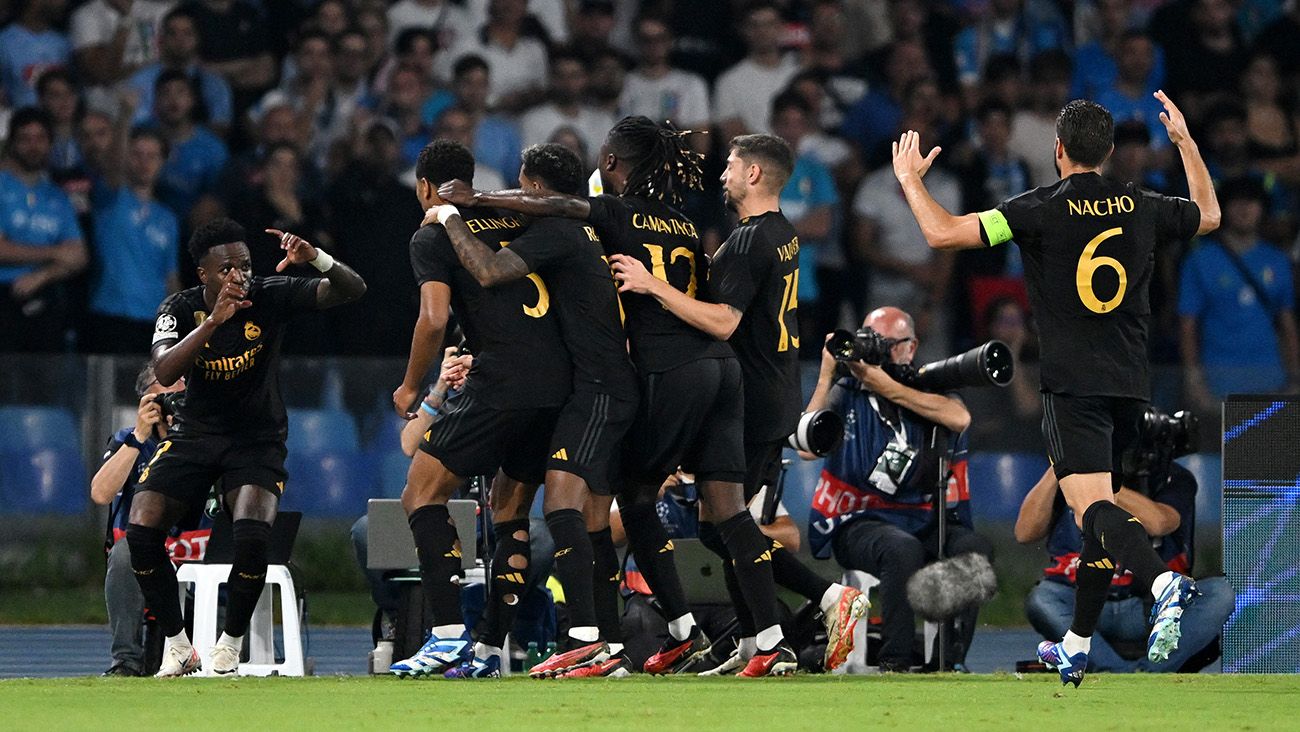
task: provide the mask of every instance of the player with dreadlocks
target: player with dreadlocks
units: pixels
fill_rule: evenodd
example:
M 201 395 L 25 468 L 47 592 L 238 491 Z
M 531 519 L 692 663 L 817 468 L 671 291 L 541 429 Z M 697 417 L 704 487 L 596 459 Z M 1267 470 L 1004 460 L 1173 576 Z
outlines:
M 780 630 L 768 543 L 745 506 L 742 486 L 746 468 L 743 441 L 743 392 L 740 366 L 730 346 L 678 319 L 651 297 L 631 294 L 623 299 L 632 358 L 640 379 L 641 405 L 625 444 L 623 472 L 617 494 L 631 552 L 669 618 L 669 638 L 662 649 L 644 664 L 649 673 L 680 673 L 701 668 L 711 646 L 688 609 L 674 563 L 672 545 L 654 508 L 659 487 L 678 467 L 695 474 L 700 493 L 702 522 L 713 525 L 735 563 L 736 574 L 757 628 L 758 647 L 777 663 L 755 663 L 740 675 L 786 675 L 798 665 Z M 590 198 L 560 195 L 527 195 L 520 191 L 482 193 L 457 180 L 441 186 L 439 197 L 458 206 L 494 206 L 536 216 L 560 216 L 583 219 L 593 225 L 609 254 L 633 256 L 657 277 L 688 297 L 694 297 L 707 278 L 707 262 L 695 225 L 673 206 L 683 190 L 702 188 L 701 156 L 689 147 L 686 132 L 659 125 L 645 117 L 626 117 L 612 128 L 600 152 L 600 177 L 606 194 Z M 600 545 L 607 542 L 608 511 L 591 510 L 588 527 L 594 535 L 598 592 L 614 591 L 618 565 L 602 564 Z M 604 665 L 596 665 L 588 673 L 601 674 Z

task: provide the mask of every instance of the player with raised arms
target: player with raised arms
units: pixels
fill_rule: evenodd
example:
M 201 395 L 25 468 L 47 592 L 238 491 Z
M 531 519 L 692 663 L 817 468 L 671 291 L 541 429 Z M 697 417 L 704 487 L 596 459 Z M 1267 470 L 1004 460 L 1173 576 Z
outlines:
M 1197 595 L 1193 579 L 1167 570 L 1137 519 L 1116 504 L 1113 494 L 1124 453 L 1134 445 L 1150 393 L 1147 341 L 1150 316 L 1148 293 L 1156 247 L 1214 231 L 1221 215 L 1209 173 L 1178 107 L 1160 90 L 1154 96 L 1165 106 L 1160 118 L 1183 161 L 1191 199 L 1158 195 L 1134 183 L 1107 179 L 1099 171 L 1113 150 L 1113 118 L 1107 110 L 1094 102 L 1077 99 L 1064 106 L 1056 122 L 1055 161 L 1061 180 L 1016 196 L 987 211 L 957 216 L 943 209 L 927 191 L 922 179 L 941 149 L 922 155 L 918 133 L 909 131 L 893 144 L 893 168 L 929 246 L 940 249 L 962 249 L 997 246 L 1013 241 L 1021 247 L 1030 298 L 1040 331 L 1044 440 L 1063 494 L 1078 519 L 1083 532 L 1072 626 L 1060 643 L 1044 642 L 1037 650 L 1040 660 L 1059 671 L 1063 683 L 1079 684 L 1085 674 L 1090 643 L 1117 564 L 1132 572 L 1134 589 L 1154 597 L 1147 658 L 1162 662 L 1179 644 L 1181 613 Z
M 270 535 L 287 476 L 285 469 L 287 418 L 278 383 L 280 343 L 290 318 L 297 312 L 331 307 L 361 298 L 367 286 L 355 271 L 296 235 L 269 228 L 266 232 L 277 237 L 286 255 L 275 269 L 306 263 L 323 273 L 323 277 L 254 276 L 244 228 L 224 217 L 197 228 L 188 245 L 201 284 L 169 296 L 157 310 L 151 360 L 158 383 L 168 387 L 184 376 L 187 390 L 177 406 L 173 427 L 140 477 L 127 528 L 132 567 L 146 601 L 167 640 L 158 676 L 183 676 L 199 669 L 200 660 L 185 632 L 174 570 L 165 547 L 167 532 L 187 510 L 203 503 L 215 482 L 233 522 L 234 555 L 228 583 L 224 631 L 212 649 L 207 671 L 220 675 L 237 673 L 245 633 L 265 583 Z

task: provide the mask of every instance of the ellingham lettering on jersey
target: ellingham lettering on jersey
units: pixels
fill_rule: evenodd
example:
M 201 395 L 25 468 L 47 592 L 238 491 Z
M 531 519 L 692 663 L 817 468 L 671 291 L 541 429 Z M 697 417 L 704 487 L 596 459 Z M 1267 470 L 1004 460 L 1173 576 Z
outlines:
M 1135 208 L 1135 203 L 1132 197 L 1127 195 L 1122 195 L 1103 199 L 1087 200 L 1088 199 L 1078 200 L 1067 199 L 1068 210 L 1071 215 L 1082 216 L 1107 216 L 1122 213 L 1132 213 Z
M 800 248 L 798 237 L 794 237 L 789 243 L 777 247 L 776 251 L 779 257 L 782 262 L 790 261 L 796 257 Z
M 697 230 L 692 222 L 674 218 L 663 218 L 649 214 L 637 212 L 632 214 L 632 226 L 637 229 L 654 231 L 660 233 L 698 238 Z
M 512 217 L 503 217 L 499 218 L 473 218 L 465 220 L 466 225 L 472 233 L 478 233 L 489 230 L 516 229 L 522 228 L 522 224 L 519 219 Z

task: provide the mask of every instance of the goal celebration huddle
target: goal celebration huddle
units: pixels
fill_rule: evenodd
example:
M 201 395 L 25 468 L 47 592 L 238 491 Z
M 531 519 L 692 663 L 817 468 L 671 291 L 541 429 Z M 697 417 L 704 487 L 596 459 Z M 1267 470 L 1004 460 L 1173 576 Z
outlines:
M 721 187 L 735 226 L 710 253 L 681 202 L 703 186 L 702 159 L 685 131 L 641 115 L 615 123 L 600 146 L 595 174 L 571 149 L 550 142 L 525 148 L 515 190 L 475 190 L 475 155 L 462 143 L 439 137 L 421 149 L 412 175 L 424 219 L 410 239 L 410 262 L 419 287 L 419 312 L 404 373 L 392 394 L 392 409 L 408 421 L 433 413 L 415 451 L 401 498 L 416 552 L 428 634 L 422 648 L 390 666 L 394 676 L 499 677 L 506 641 L 534 577 L 529 516 L 538 494 L 568 621 L 555 653 L 525 669 L 534 678 L 610 677 L 634 673 L 763 676 L 793 675 L 801 661 L 780 611 L 778 587 L 804 599 L 826 644 L 817 661 L 828 672 L 846 663 L 869 604 L 861 590 L 822 578 L 767 528 L 779 494 L 783 450 L 813 407 L 800 388 L 799 346 L 829 337 L 799 330 L 800 240 L 779 202 L 797 158 L 788 141 L 771 134 L 743 134 L 727 141 Z M 1114 120 L 1096 102 L 1070 101 L 1058 115 L 1053 157 L 1061 179 L 974 213 L 949 212 L 929 193 L 925 176 L 941 150 L 921 150 L 919 134 L 909 131 L 891 145 L 894 177 L 929 247 L 944 250 L 1018 246 L 1041 344 L 1042 449 L 1081 534 L 1072 619 L 1063 639 L 1039 646 L 1038 659 L 1076 687 L 1083 679 L 1095 630 L 1117 566 L 1131 572 L 1133 591 L 1151 601 L 1146 657 L 1163 662 L 1180 646 L 1182 615 L 1201 595 L 1192 579 L 1171 569 L 1153 548 L 1142 522 L 1115 501 L 1125 457 L 1135 449 L 1151 395 L 1147 350 L 1154 247 L 1214 231 L 1220 212 L 1209 174 L 1174 102 L 1158 91 L 1162 122 L 1187 174 L 1189 198 L 1166 197 L 1101 174 L 1114 146 Z M 126 532 L 134 575 L 167 640 L 159 676 L 238 673 L 243 637 L 266 578 L 269 536 L 285 481 L 287 419 L 278 381 L 280 342 L 293 312 L 338 306 L 365 309 L 367 285 L 352 268 L 290 231 L 251 232 L 223 218 L 196 229 L 189 246 L 202 284 L 168 297 L 157 310 L 151 363 L 161 385 L 186 381 L 170 432 L 141 476 Z M 186 635 L 175 579 L 164 546 L 165 532 L 215 484 L 232 519 L 234 552 L 223 632 L 208 658 L 200 658 Z M 659 504 L 664 487 L 684 473 L 694 480 L 699 541 L 721 560 L 721 578 L 735 620 L 734 647 L 723 655 L 689 604 Z M 956 445 L 971 420 L 950 389 L 896 391 L 876 360 L 832 354 L 829 340 L 822 375 L 865 383 L 871 405 L 892 428 L 885 398 L 940 425 Z M 465 622 L 461 541 L 447 504 L 468 481 L 487 475 L 493 554 L 485 559 L 486 604 L 477 622 Z M 636 665 L 629 656 L 618 603 L 625 578 L 612 531 L 617 530 L 668 629 L 661 646 Z M 897 439 L 868 470 L 874 485 L 902 491 L 920 461 L 897 426 Z M 883 307 L 867 318 L 889 358 L 916 349 L 910 314 Z M 285 253 L 279 268 L 308 263 L 322 274 L 314 279 L 253 271 L 249 252 L 274 238 Z M 870 501 L 825 517 L 836 552 L 849 552 L 848 531 Z M 434 408 L 424 396 L 432 380 L 449 396 Z M 457 357 L 440 364 L 456 328 L 463 337 Z

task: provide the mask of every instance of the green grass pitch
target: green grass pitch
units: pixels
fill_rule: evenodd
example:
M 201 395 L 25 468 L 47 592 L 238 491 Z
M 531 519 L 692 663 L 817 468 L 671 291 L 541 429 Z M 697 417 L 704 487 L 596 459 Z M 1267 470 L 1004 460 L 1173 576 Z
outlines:
M 1000 675 L 835 677 L 817 676 L 759 680 L 638 677 L 618 680 L 536 681 L 520 677 L 499 681 L 465 682 L 364 677 L 239 679 L 190 678 L 174 680 L 81 678 L 0 681 L 0 725 L 9 730 L 273 730 L 446 729 L 523 732 L 546 729 L 671 730 L 871 730 L 875 729 L 964 730 L 1180 730 L 1184 731 L 1300 729 L 1300 676 L 1198 675 L 1194 676 L 1092 675 L 1077 690 L 1048 675 Z

